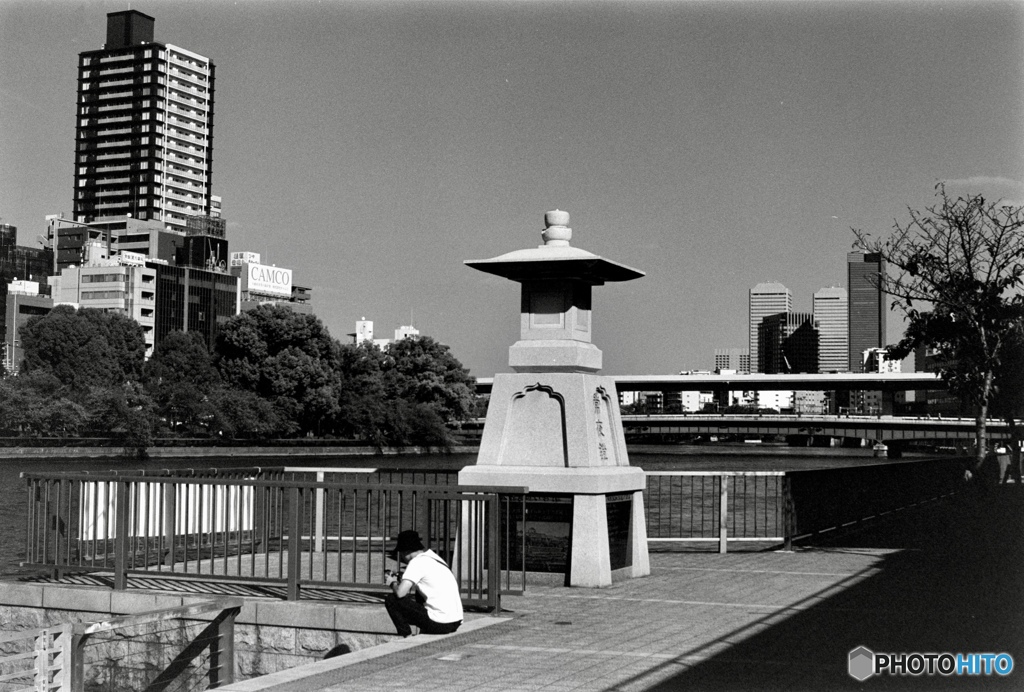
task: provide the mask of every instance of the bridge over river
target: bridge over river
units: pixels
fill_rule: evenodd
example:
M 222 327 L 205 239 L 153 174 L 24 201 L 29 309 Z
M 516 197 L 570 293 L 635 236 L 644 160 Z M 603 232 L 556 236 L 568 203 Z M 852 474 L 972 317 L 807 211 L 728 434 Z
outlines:
M 837 438 L 856 438 L 886 442 L 927 441 L 969 441 L 974 439 L 975 420 L 965 418 L 940 418 L 897 416 L 815 415 L 666 414 L 621 416 L 626 435 L 641 433 L 679 434 L 691 435 L 700 434 L 723 435 L 727 434 L 756 435 L 800 435 Z M 1009 439 L 1009 426 L 1003 421 L 990 420 L 987 427 L 992 440 Z
M 692 391 L 767 391 L 776 390 L 809 391 L 839 391 L 866 390 L 888 392 L 923 390 L 946 390 L 948 385 L 935 373 L 838 373 L 816 374 L 759 374 L 626 375 L 612 376 L 618 391 L 652 391 L 669 392 Z M 477 378 L 477 393 L 490 393 L 493 378 Z
M 829 438 L 861 439 L 889 444 L 891 456 L 899 456 L 899 448 L 910 441 L 967 442 L 974 439 L 974 419 L 922 416 L 810 415 L 688 414 L 623 415 L 622 420 L 625 433 L 634 439 L 648 435 L 782 435 L 819 441 Z M 613 376 L 618 391 L 652 391 L 669 392 L 692 391 L 764 391 L 779 390 L 802 391 L 881 391 L 887 398 L 900 391 L 943 390 L 948 387 L 936 373 L 829 373 L 823 374 L 712 374 Z M 992 440 L 1008 439 L 1010 434 L 1005 422 L 990 419 L 988 430 Z M 477 393 L 489 393 L 493 378 L 477 379 Z

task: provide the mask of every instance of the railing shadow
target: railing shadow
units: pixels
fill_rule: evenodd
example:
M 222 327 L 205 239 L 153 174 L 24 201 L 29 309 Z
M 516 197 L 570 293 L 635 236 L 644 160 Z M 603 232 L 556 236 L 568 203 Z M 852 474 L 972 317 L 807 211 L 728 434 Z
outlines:
M 680 690 L 743 690 L 992 689 L 1024 689 L 1024 487 L 998 486 L 987 493 L 931 503 L 864 526 L 845 535 L 821 539 L 809 550 L 835 553 L 877 551 L 879 560 L 871 567 L 821 592 L 680 655 L 621 684 L 623 689 Z M 1010 653 L 1016 664 L 1011 675 L 941 676 L 875 676 L 861 683 L 848 674 L 849 652 L 861 645 L 877 653 Z

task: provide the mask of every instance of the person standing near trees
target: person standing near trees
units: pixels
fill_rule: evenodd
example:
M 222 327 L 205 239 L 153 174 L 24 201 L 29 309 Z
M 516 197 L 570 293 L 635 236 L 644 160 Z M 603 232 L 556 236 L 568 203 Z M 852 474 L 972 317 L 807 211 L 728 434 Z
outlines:
M 385 607 L 400 636 L 407 637 L 412 634 L 411 626 L 416 626 L 424 634 L 447 634 L 455 632 L 462 623 L 463 611 L 458 583 L 445 561 L 433 551 L 424 547 L 417 531 L 408 530 L 400 532 L 396 538 L 397 545 L 390 555 L 401 565 L 405 564 L 405 570 L 398 575 L 386 570 L 385 584 L 393 590 L 385 599 Z

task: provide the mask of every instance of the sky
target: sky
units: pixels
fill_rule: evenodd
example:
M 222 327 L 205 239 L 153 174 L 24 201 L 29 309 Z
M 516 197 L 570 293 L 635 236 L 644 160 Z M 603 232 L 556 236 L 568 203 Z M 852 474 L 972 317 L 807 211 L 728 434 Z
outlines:
M 956 195 L 972 192 L 1013 202 L 1024 202 L 1024 1 L 1005 1 L 601 2 L 257 0 L 0 0 L 0 220 L 18 227 L 20 245 L 34 245 L 49 213 L 71 214 L 78 53 L 103 47 L 107 13 L 134 8 L 155 18 L 155 38 L 207 56 L 216 64 L 213 193 L 222 197 L 231 251 L 259 251 L 264 263 L 293 268 L 295 283 L 312 287 L 314 313 L 344 342 L 360 317 L 372 320 L 378 338 L 407 323 L 442 342 L 479 378 L 508 371 L 508 347 L 519 338 L 519 285 L 463 266 L 466 261 L 539 245 L 545 210 L 568 210 L 573 245 L 647 273 L 642 279 L 594 288 L 593 340 L 604 353 L 604 375 L 642 375 L 712 368 L 714 349 L 747 347 L 747 291 L 760 282 L 780 281 L 793 291 L 796 311 L 809 311 L 815 290 L 844 283 L 853 227 L 885 235 L 908 211 L 931 205 L 940 180 Z M 902 326 L 897 314 L 889 313 L 889 342 L 898 340 Z

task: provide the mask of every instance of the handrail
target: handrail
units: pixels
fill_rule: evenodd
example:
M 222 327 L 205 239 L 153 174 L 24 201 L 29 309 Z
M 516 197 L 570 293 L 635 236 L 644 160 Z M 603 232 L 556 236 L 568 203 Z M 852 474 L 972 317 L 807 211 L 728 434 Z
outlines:
M 505 505 L 524 501 L 529 489 L 518 486 L 463 486 L 440 483 L 392 483 L 385 480 L 290 480 L 277 470 L 229 470 L 146 474 L 131 471 L 103 472 L 22 473 L 29 495 L 24 566 L 45 568 L 56 574 L 74 571 L 112 572 L 115 590 L 127 589 L 130 574 L 285 585 L 287 598 L 298 599 L 303 587 L 316 586 L 381 591 L 389 539 L 405 528 L 417 528 L 429 544 L 451 563 L 461 584 L 464 604 L 500 608 L 501 576 L 512 568 L 501 563 L 501 546 L 507 539 L 498 532 L 513 529 L 500 521 Z
M 226 597 L 216 600 L 206 600 L 179 607 L 160 609 L 138 614 L 120 616 L 106 620 L 87 622 L 71 623 L 74 634 L 87 635 L 111 631 L 127 627 L 174 619 L 189 619 L 195 616 L 214 611 L 222 611 L 235 608 L 240 608 L 244 606 L 244 599 L 237 597 Z
M 0 684 L 12 692 L 28 692 L 42 690 L 53 692 L 83 692 L 85 682 L 85 647 L 92 636 L 125 628 L 157 622 L 182 619 L 195 619 L 207 613 L 218 613 L 167 666 L 150 684 L 150 689 L 163 689 L 187 669 L 192 660 L 206 649 L 210 654 L 209 676 L 211 687 L 219 687 L 234 682 L 234 618 L 245 603 L 241 598 L 230 597 L 203 601 L 180 607 L 163 609 L 97 621 L 70 623 L 0 636 L 0 645 L 31 639 L 34 648 L 27 652 L 0 655 L 0 666 L 5 672 L 0 677 Z M 16 661 L 33 661 L 32 667 L 17 668 Z M 30 677 L 32 681 L 28 686 L 12 689 L 11 685 L 24 684 Z

